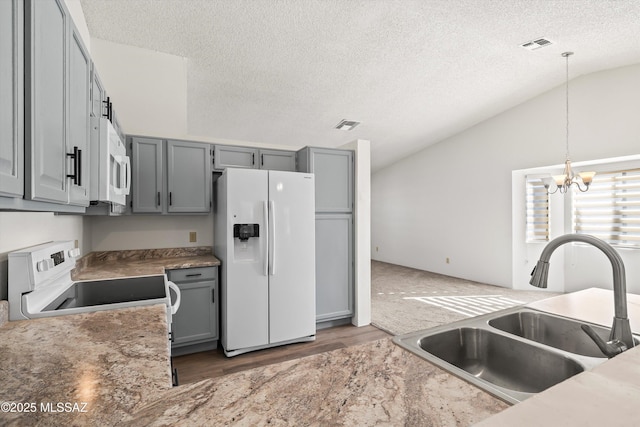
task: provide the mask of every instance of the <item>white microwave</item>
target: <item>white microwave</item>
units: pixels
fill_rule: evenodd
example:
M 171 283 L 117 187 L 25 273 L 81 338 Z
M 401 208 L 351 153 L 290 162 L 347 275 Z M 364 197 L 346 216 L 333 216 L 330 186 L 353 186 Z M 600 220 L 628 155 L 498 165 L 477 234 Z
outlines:
M 90 198 L 91 202 L 106 202 L 122 206 L 126 206 L 126 196 L 130 193 L 131 179 L 131 167 L 130 160 L 126 153 L 126 147 L 111 123 L 107 118 L 99 117 L 92 117 L 92 144 L 90 152 L 91 163 Z

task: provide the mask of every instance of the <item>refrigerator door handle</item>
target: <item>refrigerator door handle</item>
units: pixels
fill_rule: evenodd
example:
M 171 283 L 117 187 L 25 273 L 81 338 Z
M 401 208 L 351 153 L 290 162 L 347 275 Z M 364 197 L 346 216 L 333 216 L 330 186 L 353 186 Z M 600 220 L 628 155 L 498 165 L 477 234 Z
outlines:
M 265 227 L 267 229 L 267 233 L 265 233 L 265 249 L 264 270 L 264 275 L 267 276 L 269 275 L 269 231 L 268 233 L 269 227 L 269 222 L 268 202 L 264 200 L 263 204 L 263 208 Z
M 269 221 L 269 245 L 270 243 L 269 251 L 270 273 L 271 275 L 275 275 L 275 263 L 276 259 L 275 252 L 276 243 L 275 238 L 275 206 L 274 201 L 269 201 L 269 212 L 270 216 Z

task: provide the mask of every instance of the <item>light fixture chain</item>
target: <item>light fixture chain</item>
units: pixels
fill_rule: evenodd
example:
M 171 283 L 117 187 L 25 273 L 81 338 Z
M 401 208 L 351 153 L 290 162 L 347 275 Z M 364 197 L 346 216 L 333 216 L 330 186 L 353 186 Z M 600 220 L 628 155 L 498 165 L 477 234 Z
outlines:
M 565 87 L 566 95 L 566 155 L 565 157 L 567 160 L 570 159 L 569 148 L 569 59 L 570 53 L 565 55 L 566 61 L 566 83 Z

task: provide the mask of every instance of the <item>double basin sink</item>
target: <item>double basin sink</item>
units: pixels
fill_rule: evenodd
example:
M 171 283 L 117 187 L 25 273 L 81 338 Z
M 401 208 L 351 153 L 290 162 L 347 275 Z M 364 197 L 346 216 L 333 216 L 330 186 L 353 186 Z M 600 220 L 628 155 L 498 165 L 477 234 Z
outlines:
M 583 322 L 522 307 L 517 307 L 417 332 L 395 337 L 394 342 L 402 347 L 481 388 L 497 397 L 510 403 L 517 403 L 583 371 L 591 369 L 607 360 L 596 345 L 581 328 Z M 609 329 L 591 324 L 596 333 L 606 341 L 609 339 Z

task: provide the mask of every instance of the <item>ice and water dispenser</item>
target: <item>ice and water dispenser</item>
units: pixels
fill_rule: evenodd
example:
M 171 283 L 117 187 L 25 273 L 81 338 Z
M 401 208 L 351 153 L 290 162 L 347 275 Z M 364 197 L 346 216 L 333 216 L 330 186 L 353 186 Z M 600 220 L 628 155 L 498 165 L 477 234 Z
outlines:
M 235 260 L 254 261 L 260 259 L 259 234 L 259 224 L 233 224 L 234 250 Z

